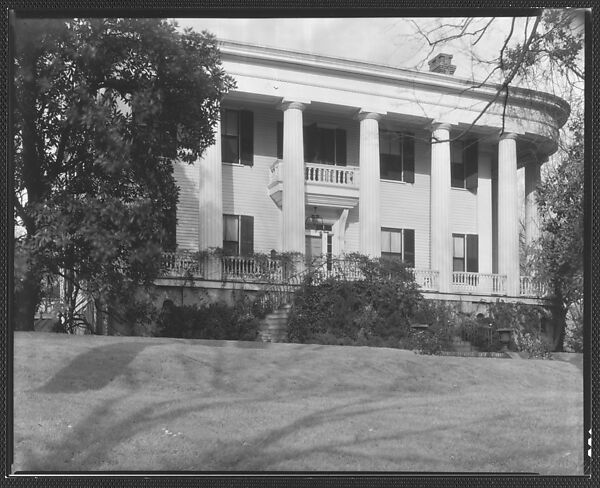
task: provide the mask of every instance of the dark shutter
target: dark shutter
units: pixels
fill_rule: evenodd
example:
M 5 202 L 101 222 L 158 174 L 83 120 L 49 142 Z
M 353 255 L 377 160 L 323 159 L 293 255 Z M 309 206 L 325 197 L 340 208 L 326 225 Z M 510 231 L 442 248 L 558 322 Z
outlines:
M 240 159 L 242 164 L 251 166 L 253 165 L 254 147 L 253 140 L 254 142 L 253 112 L 249 111 L 240 111 Z
M 466 249 L 467 257 L 467 272 L 478 272 L 478 235 L 466 235 L 467 242 Z
M 471 140 L 466 142 L 464 151 L 465 173 L 465 187 L 469 190 L 476 190 L 478 185 L 478 144 L 476 140 Z
M 404 258 L 404 262 L 410 267 L 415 267 L 415 231 L 412 229 L 403 229 L 403 242 Z
M 414 135 L 410 134 L 405 134 L 403 137 L 402 152 L 403 150 L 403 181 L 409 183 L 414 183 L 415 152 L 414 149 Z
M 254 216 L 240 216 L 240 255 L 249 255 L 253 254 L 254 226 Z
M 326 128 L 318 128 L 319 136 L 319 154 L 318 156 L 319 162 L 326 164 L 335 164 L 335 130 Z
M 346 131 L 343 129 L 335 129 L 335 140 L 336 152 L 335 165 L 347 166 L 346 137 Z
M 276 134 L 276 141 L 277 159 L 283 160 L 283 123 L 278 121 L 277 123 Z
M 304 142 L 304 157 L 306 162 L 314 162 L 317 155 L 317 147 L 319 143 L 318 130 L 316 124 L 312 124 L 304 127 L 304 132 L 303 136 Z

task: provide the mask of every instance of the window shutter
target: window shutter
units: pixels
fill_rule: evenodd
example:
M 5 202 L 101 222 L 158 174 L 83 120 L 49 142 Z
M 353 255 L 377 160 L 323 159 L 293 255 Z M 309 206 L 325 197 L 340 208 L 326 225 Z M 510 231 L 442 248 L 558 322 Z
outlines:
M 277 159 L 283 160 L 283 123 L 278 121 L 277 123 L 276 132 L 276 141 Z
M 478 186 L 478 142 L 475 140 L 471 140 L 466 143 L 464 156 L 465 160 L 465 187 L 469 190 L 476 190 Z
M 248 255 L 253 254 L 254 226 L 254 216 L 240 216 L 240 255 Z
M 478 272 L 478 235 L 466 235 L 467 243 L 467 272 Z
M 413 134 L 405 134 L 403 137 L 403 143 L 402 147 L 403 153 L 403 181 L 409 183 L 414 183 L 414 169 L 415 165 L 414 136 Z
M 403 244 L 404 252 L 404 262 L 410 267 L 415 267 L 415 233 L 414 229 L 403 229 L 403 236 L 404 240 Z
M 253 165 L 254 147 L 254 143 L 253 112 L 249 111 L 240 111 L 240 159 L 242 164 L 251 166 Z
M 347 166 L 346 139 L 346 131 L 343 129 L 335 129 L 335 144 L 336 150 L 335 165 Z
M 304 132 L 303 136 L 304 142 L 304 156 L 305 162 L 313 162 L 316 157 L 317 151 L 317 146 L 319 143 L 319 141 L 316 124 L 312 124 L 304 127 Z

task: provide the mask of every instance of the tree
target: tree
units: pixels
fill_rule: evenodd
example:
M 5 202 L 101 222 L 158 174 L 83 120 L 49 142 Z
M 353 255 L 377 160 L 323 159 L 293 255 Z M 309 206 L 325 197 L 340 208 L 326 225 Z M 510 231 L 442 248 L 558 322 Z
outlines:
M 133 302 L 140 286 L 149 285 L 158 272 L 161 250 L 173 246 L 174 211 L 179 194 L 172 175 L 174 161 L 193 163 L 214 140 L 213 127 L 218 117 L 221 98 L 235 83 L 222 69 L 216 39 L 206 32 L 178 31 L 176 24 L 159 19 L 95 19 L 45 20 L 19 19 L 15 24 L 14 135 L 15 182 L 14 221 L 25 229 L 23 235 L 15 238 L 16 267 L 15 272 L 15 324 L 17 329 L 32 330 L 35 311 L 43 291 L 41 284 L 45 276 L 61 276 L 68 285 L 72 298 L 82 292 L 95 301 L 104 317 L 110 310 L 110 304 Z
M 491 36 L 498 19 L 492 18 L 483 19 L 469 18 L 453 21 L 437 20 L 434 25 L 425 26 L 414 20 L 412 25 L 430 48 L 429 56 L 437 48 L 458 40 L 469 43 L 473 63 L 484 76 L 484 81 L 500 81 L 494 100 L 508 102 L 512 86 L 517 85 L 550 91 L 567 100 L 571 107 L 570 121 L 562 131 L 554 161 L 549 163 L 538 192 L 537 201 L 541 219 L 541 237 L 527 252 L 538 280 L 547 282 L 552 290 L 555 312 L 554 347 L 561 350 L 565 334 L 567 314 L 581 306 L 583 295 L 583 240 L 584 230 L 583 207 L 584 170 L 583 155 L 584 136 L 582 111 L 584 75 L 583 62 L 584 35 L 581 11 L 570 9 L 549 9 L 538 11 L 534 17 L 523 19 L 512 18 L 499 48 L 486 58 L 476 51 L 485 36 Z M 473 123 L 492 105 L 488 104 Z M 578 320 L 582 321 L 582 314 L 574 313 Z
M 556 314 L 555 347 L 561 349 L 564 341 L 567 315 L 574 307 L 580 307 L 583 299 L 584 241 L 584 154 L 583 117 L 574 118 L 570 125 L 572 139 L 555 169 L 551 171 L 539 186 L 537 200 L 541 216 L 541 235 L 532 254 L 533 260 L 532 264 L 539 280 L 549 283 L 555 305 Z M 578 319 L 583 319 L 579 314 Z
M 420 58 L 415 67 L 422 67 L 437 49 L 458 49 L 470 55 L 474 89 L 487 82 L 497 82 L 498 87 L 495 95 L 473 121 L 473 126 L 496 102 L 507 104 L 511 94 L 511 86 L 528 86 L 534 89 L 551 91 L 569 102 L 574 111 L 578 112 L 582 102 L 584 76 L 583 61 L 584 36 L 582 11 L 574 9 L 546 9 L 537 11 L 532 17 L 515 18 L 467 18 L 461 19 L 409 20 L 409 28 L 420 38 L 428 49 L 422 49 L 426 54 Z

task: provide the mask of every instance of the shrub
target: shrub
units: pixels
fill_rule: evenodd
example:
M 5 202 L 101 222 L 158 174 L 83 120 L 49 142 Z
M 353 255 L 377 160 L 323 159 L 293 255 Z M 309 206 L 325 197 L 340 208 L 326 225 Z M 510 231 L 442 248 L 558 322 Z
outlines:
M 411 273 L 403 263 L 392 259 L 371 259 L 358 255 L 353 255 L 347 258 L 360 270 L 363 280 L 348 280 L 344 278 L 329 278 L 322 280 L 318 274 L 308 273 L 296 295 L 288 326 L 288 338 L 291 342 L 332 344 L 377 345 L 392 347 L 399 347 L 400 341 L 410 333 L 410 323 L 422 299 L 421 295 Z
M 244 340 L 253 341 L 258 337 L 259 319 L 252 314 L 247 299 L 237 300 L 233 307 L 222 303 L 214 303 L 201 307 L 194 305 L 175 306 L 172 302 L 166 300 L 157 322 L 157 335 L 167 337 L 226 340 Z
M 530 358 L 549 358 L 552 347 L 550 340 L 543 335 L 541 328 L 542 319 L 548 315 L 542 307 L 520 303 L 507 303 L 500 301 L 489 306 L 490 321 L 494 331 L 501 328 L 511 328 L 513 332 L 509 347 L 514 350 L 528 353 Z M 499 335 L 495 332 L 494 336 Z

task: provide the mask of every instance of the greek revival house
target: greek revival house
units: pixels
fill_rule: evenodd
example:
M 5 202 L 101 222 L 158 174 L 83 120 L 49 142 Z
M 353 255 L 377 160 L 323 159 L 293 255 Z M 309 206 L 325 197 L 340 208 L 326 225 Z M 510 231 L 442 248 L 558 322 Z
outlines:
M 535 240 L 538 220 L 534 191 L 540 178 L 540 167 L 557 148 L 558 131 L 568 118 L 569 106 L 560 98 L 544 93 L 511 87 L 507 104 L 497 85 L 479 83 L 455 77 L 450 55 L 441 54 L 429 62 L 429 72 L 425 72 L 223 41 L 221 49 L 224 68 L 238 83 L 224 100 L 215 143 L 195 165 L 176 165 L 175 178 L 181 190 L 177 214 L 177 252 L 165 255 L 165 275 L 158 283 L 162 288 L 187 286 L 211 290 L 242 286 L 258 289 L 266 270 L 277 278 L 277 254 L 302 252 L 308 260 L 323 255 L 326 270 L 335 271 L 331 263 L 349 253 L 399 256 L 411 267 L 426 296 L 479 302 L 497 299 L 535 301 L 543 297 L 545 290 L 520 272 L 520 238 L 521 226 L 518 175 L 525 174 L 524 233 L 526 243 Z M 186 282 L 182 276 L 195 251 L 222 248 L 222 257 L 193 267 Z M 258 252 L 274 257 L 259 266 L 252 256 Z

